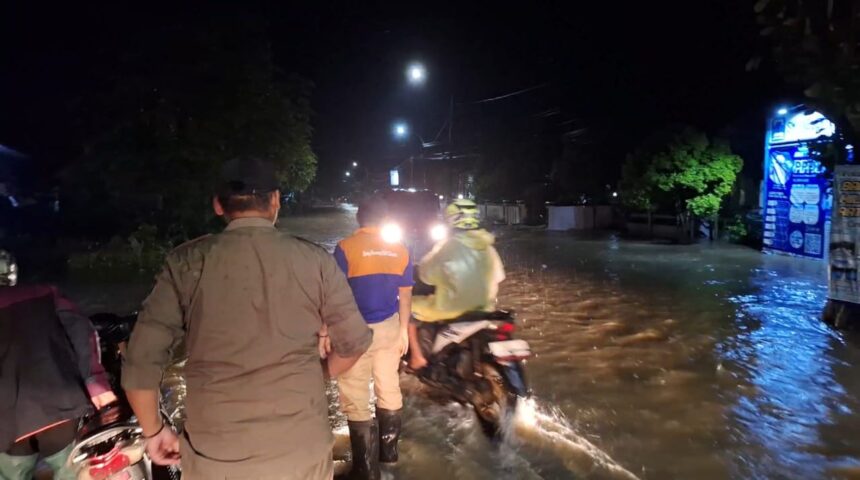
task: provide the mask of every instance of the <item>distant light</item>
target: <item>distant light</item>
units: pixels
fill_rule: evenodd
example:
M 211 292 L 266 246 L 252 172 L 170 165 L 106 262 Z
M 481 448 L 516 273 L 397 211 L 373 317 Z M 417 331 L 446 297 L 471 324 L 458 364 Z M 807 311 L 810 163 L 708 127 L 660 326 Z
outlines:
M 464 195 L 462 194 L 458 194 L 457 198 L 459 199 L 463 199 L 464 197 Z
M 399 186 L 399 172 L 397 169 L 393 169 L 389 171 L 390 177 L 390 186 Z
M 421 84 L 425 81 L 426 77 L 426 71 L 423 65 L 417 63 L 413 63 L 408 67 L 407 72 L 407 76 L 410 83 L 415 84 Z
M 430 232 L 430 236 L 433 241 L 439 241 L 444 240 L 447 236 L 447 229 L 444 225 L 440 224 L 436 224 L 431 227 Z
M 415 188 L 411 188 L 411 187 L 407 189 L 408 192 L 415 193 L 417 190 Z
M 351 172 L 347 171 L 345 172 L 345 176 L 349 177 L 350 175 L 351 177 Z
M 784 115 L 788 113 L 788 109 L 784 107 L 779 109 L 778 108 L 777 114 L 780 115 Z
M 439 195 L 439 200 L 443 200 L 445 199 L 444 195 Z
M 613 198 L 617 198 L 618 196 L 618 192 L 613 192 L 612 195 Z
M 380 231 L 381 236 L 383 240 L 387 243 L 397 243 L 401 241 L 403 236 L 402 230 L 397 224 L 391 223 L 383 225 Z
M 404 123 L 401 122 L 394 125 L 393 132 L 396 137 L 401 138 L 407 136 L 408 132 L 408 126 Z
M 845 145 L 845 149 L 849 151 L 853 150 L 854 146 L 850 144 L 846 144 L 848 145 Z
M 358 166 L 358 162 L 354 161 L 353 160 L 352 165 L 353 167 L 357 167 Z

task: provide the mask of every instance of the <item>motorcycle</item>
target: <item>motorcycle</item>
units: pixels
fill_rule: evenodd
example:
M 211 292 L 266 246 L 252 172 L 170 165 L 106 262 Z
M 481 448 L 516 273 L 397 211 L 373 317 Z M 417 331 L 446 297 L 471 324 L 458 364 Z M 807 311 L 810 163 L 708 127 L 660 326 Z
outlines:
M 493 312 L 470 312 L 451 320 L 423 324 L 419 325 L 419 336 L 424 347 L 429 353 L 427 366 L 414 373 L 421 382 L 474 409 L 483 432 L 490 438 L 496 440 L 502 437 L 505 420 L 514 414 L 519 398 L 528 398 L 531 393 L 526 382 L 524 365 L 531 352 L 527 341 L 513 338 L 515 319 L 511 311 L 498 310 Z
M 98 333 L 102 355 L 101 361 L 108 375 L 112 389 L 116 392 L 119 401 L 79 421 L 75 446 L 69 458 L 79 480 L 178 480 L 182 477 L 179 468 L 151 464 L 145 455 L 145 439 L 121 387 L 121 376 L 122 358 L 137 315 L 121 316 L 110 314 L 98 314 L 90 317 Z M 169 415 L 165 392 L 163 387 L 160 403 L 162 415 L 172 427 L 175 422 L 175 415 Z

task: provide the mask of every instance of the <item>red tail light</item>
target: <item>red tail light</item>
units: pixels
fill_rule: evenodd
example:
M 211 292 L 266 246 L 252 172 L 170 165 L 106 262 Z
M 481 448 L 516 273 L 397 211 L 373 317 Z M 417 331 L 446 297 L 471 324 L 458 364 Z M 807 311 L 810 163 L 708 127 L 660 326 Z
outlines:
M 111 451 L 106 454 L 94 457 L 89 460 L 89 467 L 88 471 L 93 480 L 104 480 L 112 475 L 121 471 L 130 465 L 130 460 L 125 454 L 121 453 L 118 447 L 114 447 Z
M 495 331 L 496 332 L 495 337 L 497 340 L 502 341 L 510 339 L 512 333 L 515 329 L 515 325 L 512 323 L 506 323 L 497 324 Z

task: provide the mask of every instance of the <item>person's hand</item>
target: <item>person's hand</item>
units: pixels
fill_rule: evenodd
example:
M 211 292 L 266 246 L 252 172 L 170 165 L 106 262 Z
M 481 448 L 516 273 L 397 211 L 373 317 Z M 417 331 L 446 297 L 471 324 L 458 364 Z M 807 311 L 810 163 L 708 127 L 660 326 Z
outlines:
M 116 395 L 111 391 L 107 391 L 91 398 L 91 401 L 97 410 L 117 401 Z
M 326 359 L 331 352 L 331 343 L 329 335 L 328 336 L 327 326 L 323 325 L 318 334 L 318 348 L 321 359 Z
M 409 341 L 408 330 L 405 328 L 401 328 L 400 333 L 400 352 L 399 354 L 401 357 L 407 354 L 409 350 Z
M 421 369 L 427 366 L 428 362 L 426 358 L 417 349 L 413 349 L 411 356 L 410 354 L 409 366 L 411 369 L 416 371 Z
M 154 464 L 161 465 L 178 465 L 180 461 L 179 439 L 176 433 L 169 426 L 164 425 L 160 432 L 146 440 L 146 452 Z

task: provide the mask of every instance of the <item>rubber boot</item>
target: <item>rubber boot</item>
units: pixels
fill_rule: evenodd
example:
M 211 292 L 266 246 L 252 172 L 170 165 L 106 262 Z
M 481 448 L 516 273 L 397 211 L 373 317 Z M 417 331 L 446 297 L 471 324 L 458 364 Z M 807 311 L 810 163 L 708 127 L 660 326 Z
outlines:
M 379 438 L 380 462 L 386 464 L 395 464 L 398 460 L 398 445 L 401 429 L 401 419 L 400 410 L 388 410 L 377 407 L 376 412 L 379 425 Z
M 76 475 L 71 466 L 67 462 L 67 461 L 75 443 L 70 443 L 66 448 L 43 459 L 53 472 L 53 480 L 76 480 Z
M 5 453 L 0 453 L 0 478 L 7 480 L 32 480 L 35 470 L 38 458 L 38 454 L 26 455 L 27 456 L 9 455 Z
M 350 436 L 350 440 L 352 451 L 352 468 L 348 478 L 351 480 L 379 480 L 381 477 L 379 465 L 379 440 L 378 428 L 374 420 L 355 422 L 349 420 L 348 425 Z

